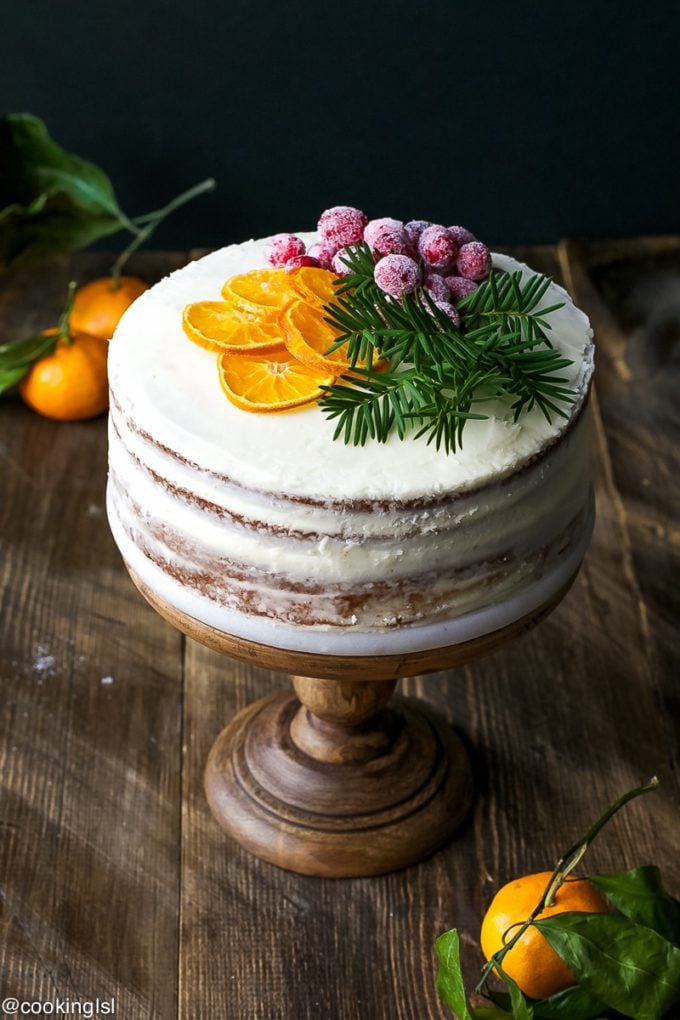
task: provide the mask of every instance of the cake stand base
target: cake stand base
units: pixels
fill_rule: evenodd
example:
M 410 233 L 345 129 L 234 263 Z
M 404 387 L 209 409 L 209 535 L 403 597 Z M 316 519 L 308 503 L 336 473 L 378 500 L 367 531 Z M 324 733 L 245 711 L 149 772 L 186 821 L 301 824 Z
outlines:
M 449 646 L 389 655 L 336 656 L 283 649 L 222 632 L 190 616 L 158 595 L 127 565 L 131 578 L 145 598 L 163 617 L 194 640 L 242 661 L 293 675 L 295 692 L 275 694 L 246 708 L 219 735 L 207 763 L 205 785 L 208 801 L 219 824 L 248 851 L 278 866 L 305 874 L 332 877 L 365 876 L 387 872 L 418 862 L 444 844 L 464 818 L 473 794 L 470 764 L 462 744 L 445 721 L 422 702 L 391 697 L 398 678 L 458 666 L 490 652 L 534 626 L 557 605 L 573 581 L 573 575 L 531 612 L 489 633 Z
M 247 850 L 270 863 L 299 873 L 329 877 L 367 876 L 388 872 L 418 862 L 445 843 L 462 821 L 472 801 L 473 787 L 469 761 L 464 747 L 449 725 L 425 704 L 409 699 L 391 698 L 396 681 L 340 681 L 294 678 L 295 693 L 279 693 L 248 706 L 218 736 L 208 760 L 204 784 L 209 804 L 219 824 Z

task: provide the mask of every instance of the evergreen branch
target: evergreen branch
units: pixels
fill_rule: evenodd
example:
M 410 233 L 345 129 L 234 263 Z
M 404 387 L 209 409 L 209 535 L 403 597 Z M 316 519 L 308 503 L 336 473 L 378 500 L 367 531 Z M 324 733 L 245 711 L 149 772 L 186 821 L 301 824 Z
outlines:
M 357 369 L 353 375 L 342 376 L 343 381 L 323 388 L 326 394 L 321 403 L 329 419 L 338 419 L 333 439 L 343 437 L 346 443 L 351 442 L 355 445 L 364 445 L 369 437 L 379 442 L 385 442 L 394 425 L 401 440 L 405 437 L 412 419 L 418 419 L 420 407 L 426 399 L 422 392 L 420 379 L 415 371 L 411 370 L 376 373 L 368 369 Z
M 456 327 L 425 290 L 419 289 L 397 301 L 378 288 L 374 280 L 375 260 L 367 244 L 345 249 L 344 257 L 350 273 L 336 282 L 337 296 L 325 309 L 326 319 L 339 335 L 331 350 L 344 349 L 352 372 L 326 388 L 320 404 L 329 419 L 338 419 L 334 437 L 355 445 L 365 445 L 369 438 L 384 443 L 394 429 L 401 440 L 412 432 L 450 453 L 460 447 L 466 421 L 488 417 L 472 407 L 485 399 L 506 398 L 516 421 L 536 405 L 550 423 L 554 415 L 566 417 L 565 406 L 577 399 L 566 378 L 557 374 L 572 363 L 553 348 L 547 335 L 551 328 L 549 318 L 562 304 L 540 307 L 550 286 L 550 278 L 536 274 L 524 280 L 521 272 L 492 271 L 487 280 L 458 304 L 462 325 Z M 374 369 L 377 359 L 390 361 L 387 373 Z

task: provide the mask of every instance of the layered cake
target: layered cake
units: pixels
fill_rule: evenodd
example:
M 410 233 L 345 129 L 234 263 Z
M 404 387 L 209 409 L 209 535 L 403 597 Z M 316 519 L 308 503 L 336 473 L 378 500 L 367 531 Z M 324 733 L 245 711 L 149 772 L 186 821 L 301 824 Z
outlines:
M 541 297 L 539 308 L 559 306 L 550 313 L 550 342 L 563 357 L 559 375 L 573 396 L 551 420 L 531 401 L 515 416 L 512 397 L 497 394 L 482 403 L 484 417 L 468 419 L 458 442 L 450 449 L 412 431 L 402 439 L 395 428 L 379 442 L 369 436 L 362 446 L 334 437 L 337 423 L 318 399 L 280 413 L 251 413 L 225 397 L 224 374 L 218 371 L 219 354 L 189 340 L 183 323 L 186 307 L 223 300 L 225 281 L 271 267 L 277 241 L 270 238 L 227 246 L 173 273 L 139 298 L 125 315 L 111 343 L 109 369 L 111 393 L 108 510 L 114 537 L 128 565 L 161 599 L 199 621 L 230 634 L 287 649 L 346 655 L 395 653 L 433 648 L 480 636 L 533 611 L 566 584 L 583 558 L 592 527 L 588 393 L 593 364 L 592 332 L 586 317 L 553 282 Z M 325 234 L 296 234 L 303 251 L 282 273 L 320 264 Z M 531 270 L 505 255 L 492 255 L 494 272 L 520 273 L 516 280 L 530 280 Z M 438 305 L 455 318 L 455 293 Z M 276 351 L 272 348 L 269 368 L 276 373 Z

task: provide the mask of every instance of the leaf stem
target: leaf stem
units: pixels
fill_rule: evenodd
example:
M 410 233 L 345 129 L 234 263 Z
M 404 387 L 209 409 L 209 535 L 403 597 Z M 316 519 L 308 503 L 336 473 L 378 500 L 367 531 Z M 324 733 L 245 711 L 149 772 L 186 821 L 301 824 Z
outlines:
M 165 206 L 155 211 L 136 218 L 133 222 L 133 227 L 136 232 L 132 241 L 117 258 L 112 267 L 111 272 L 114 282 L 114 288 L 119 284 L 120 276 L 125 265 L 130 257 L 153 233 L 159 224 L 169 215 L 177 209 L 200 195 L 214 190 L 216 186 L 215 178 L 209 178 L 188 189 L 173 199 Z
M 140 232 L 140 227 L 135 220 L 130 219 L 122 210 L 117 209 L 116 214 L 120 224 L 120 229 L 125 229 L 134 235 L 138 235 Z
M 70 324 L 70 319 L 73 307 L 77 285 L 76 281 L 73 280 L 69 282 L 65 305 L 59 319 L 57 328 L 58 332 L 58 338 L 68 344 L 73 343 L 73 337 Z
M 619 810 L 632 800 L 657 788 L 660 782 L 655 775 L 645 784 L 635 788 L 622 795 L 574 845 L 560 858 L 555 867 L 538 904 L 525 921 L 513 926 L 518 929 L 497 953 L 492 956 L 483 969 L 475 991 L 484 994 L 484 988 L 492 971 L 502 964 L 503 959 L 519 940 L 536 918 L 546 907 L 550 907 L 554 902 L 555 895 L 570 873 L 583 857 L 589 846 L 603 828 Z
M 160 220 L 187 202 L 190 201 L 204 193 L 212 191 L 216 188 L 216 180 L 213 178 L 207 178 L 183 192 L 170 201 L 167 205 L 157 210 L 134 218 L 134 222 L 139 225 L 143 225 L 151 221 L 156 221 L 160 222 Z

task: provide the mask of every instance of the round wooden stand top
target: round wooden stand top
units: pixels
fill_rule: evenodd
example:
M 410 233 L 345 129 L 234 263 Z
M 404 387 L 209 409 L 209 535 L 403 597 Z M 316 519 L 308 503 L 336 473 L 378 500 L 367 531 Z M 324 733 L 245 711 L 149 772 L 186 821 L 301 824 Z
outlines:
M 164 618 L 187 636 L 210 648 L 244 662 L 294 675 L 333 680 L 387 680 L 443 670 L 465 664 L 480 656 L 488 654 L 509 640 L 529 630 L 553 610 L 571 587 L 576 573 L 549 599 L 534 611 L 504 627 L 471 640 L 448 646 L 392 655 L 372 655 L 340 656 L 283 649 L 227 634 L 189 616 L 160 597 L 126 564 L 130 577 L 147 602 Z

